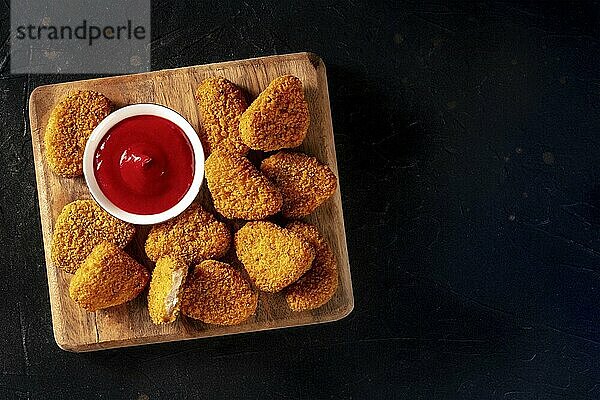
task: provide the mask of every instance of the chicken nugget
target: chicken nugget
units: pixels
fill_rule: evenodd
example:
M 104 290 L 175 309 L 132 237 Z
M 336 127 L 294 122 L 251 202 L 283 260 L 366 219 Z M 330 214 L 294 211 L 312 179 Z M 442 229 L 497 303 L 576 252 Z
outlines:
M 83 155 L 86 143 L 93 130 L 112 110 L 112 105 L 110 100 L 100 93 L 92 91 L 77 91 L 70 94 L 56 105 L 50 115 L 44 138 L 46 158 L 50 168 L 54 173 L 66 177 L 73 177 L 83 175 Z
M 313 248 L 300 235 L 269 222 L 263 221 L 257 221 L 248 223 L 235 234 L 235 243 L 236 253 L 251 279 L 259 290 L 270 292 L 277 292 L 299 279 L 304 273 L 310 269 L 315 255 Z
M 196 95 L 202 126 L 200 133 L 201 139 L 207 154 L 215 150 L 221 150 L 245 156 L 249 149 L 241 140 L 239 132 L 239 121 L 240 117 L 247 107 L 247 103 L 241 90 L 233 83 L 223 77 L 212 77 L 204 80 L 197 89 Z
M 293 311 L 301 311 L 315 309 L 325 304 L 332 298 L 336 291 L 338 286 L 338 270 L 335 256 L 328 243 L 319 232 L 316 227 L 310 224 L 297 221 L 291 223 L 286 226 L 287 229 L 300 235 L 313 246 L 315 253 L 315 258 L 309 271 L 304 274 L 298 281 L 285 288 L 285 298 L 288 305 Z
M 205 165 L 205 174 L 209 190 L 212 196 L 215 208 L 218 212 L 227 218 L 234 219 L 256 220 L 265 218 L 278 212 L 282 205 L 282 197 L 280 191 L 244 157 L 237 156 L 220 151 L 215 151 L 207 159 Z
M 148 308 L 151 319 L 155 324 L 169 323 L 175 321 L 179 312 L 184 283 L 189 269 L 182 259 L 170 256 L 166 256 L 159 259 L 158 260 L 152 274 L 148 296 Z
M 310 119 L 308 105 L 305 100 L 302 84 L 299 78 L 291 75 L 286 75 L 274 79 L 269 85 L 248 108 L 241 116 L 239 127 L 241 138 L 246 145 L 252 149 L 257 150 L 270 151 L 300 146 L 307 134 Z
M 329 167 L 319 162 L 316 158 L 302 153 L 290 152 L 279 152 L 262 161 L 260 169 L 262 173 L 275 183 L 283 195 L 282 215 L 289 218 L 296 218 L 310 214 L 320 205 L 333 195 L 337 187 L 337 179 Z
M 224 255 L 230 247 L 231 239 L 231 232 L 225 224 L 217 220 L 215 216 L 205 210 L 198 204 L 194 203 L 188 209 L 178 216 L 166 222 L 153 226 L 145 242 L 145 250 L 147 255 L 153 262 L 164 256 L 169 255 L 181 258 L 188 265 L 212 258 L 218 258 Z
M 122 250 L 110 242 L 104 241 L 95 247 L 72 278 L 69 287 L 69 296 L 83 308 L 90 312 L 126 303 L 139 295 L 148 283 L 149 279 L 149 274 L 147 270 Z
M 110 242 L 123 249 L 131 241 L 135 234 L 135 227 L 112 216 L 102 209 L 92 200 L 77 200 L 66 205 L 56 219 L 51 247 L 51 259 L 54 265 L 69 273 L 74 273 L 96 245 L 105 240 Z
M 235 325 L 244 321 L 256 312 L 258 300 L 258 295 L 244 278 L 240 272 L 228 264 L 211 260 L 207 260 L 197 265 L 187 280 L 183 295 L 181 308 L 184 315 L 210 324 L 223 325 Z

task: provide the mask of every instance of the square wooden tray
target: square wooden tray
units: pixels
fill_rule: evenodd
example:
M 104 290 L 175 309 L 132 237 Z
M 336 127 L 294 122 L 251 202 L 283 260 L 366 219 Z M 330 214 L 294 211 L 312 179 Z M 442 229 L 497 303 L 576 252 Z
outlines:
M 117 107 L 144 102 L 158 103 L 170 107 L 185 117 L 198 132 L 199 120 L 194 94 L 197 87 L 204 78 L 220 75 L 239 85 L 253 99 L 276 77 L 286 74 L 293 74 L 302 80 L 309 105 L 311 121 L 309 132 L 301 150 L 316 157 L 330 166 L 337 176 L 337 166 L 325 68 L 321 59 L 309 52 L 165 70 L 134 75 L 111 77 L 43 86 L 35 88 L 30 98 L 30 122 L 51 305 L 54 333 L 57 344 L 64 349 L 76 352 L 206 337 L 334 321 L 344 317 L 354 308 L 340 191 L 305 219 L 317 225 L 328 240 L 337 257 L 339 270 L 339 288 L 332 300 L 317 310 L 298 313 L 289 310 L 281 294 L 260 293 L 258 310 L 255 315 L 241 325 L 225 327 L 209 325 L 182 316 L 173 324 L 158 326 L 151 323 L 146 306 L 146 292 L 130 303 L 91 314 L 78 307 L 69 297 L 68 288 L 71 276 L 53 265 L 49 254 L 54 222 L 64 205 L 79 198 L 91 198 L 83 178 L 70 179 L 58 177 L 49 170 L 45 161 L 43 136 L 50 112 L 59 100 L 73 90 L 96 90 L 110 98 Z M 147 229 L 142 228 L 128 250 L 140 260 Z

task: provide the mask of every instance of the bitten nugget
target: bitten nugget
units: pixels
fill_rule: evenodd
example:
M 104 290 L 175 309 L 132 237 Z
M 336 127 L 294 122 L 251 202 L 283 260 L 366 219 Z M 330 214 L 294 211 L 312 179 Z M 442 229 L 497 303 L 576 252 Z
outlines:
M 66 177 L 73 177 L 81 175 L 83 171 L 83 155 L 86 143 L 92 131 L 112 110 L 112 105 L 109 99 L 100 93 L 92 91 L 78 91 L 70 94 L 55 106 L 50 115 L 45 134 L 45 146 L 46 158 L 51 170 L 57 174 Z
M 325 304 L 332 298 L 336 291 L 338 286 L 338 270 L 335 256 L 328 243 L 319 232 L 317 228 L 311 224 L 300 222 L 292 222 L 286 226 L 287 229 L 300 235 L 313 246 L 316 254 L 311 269 L 307 272 L 296 282 L 292 284 L 285 289 L 285 298 L 288 305 L 293 311 L 301 311 L 315 309 Z
M 205 164 L 205 171 L 207 183 L 214 202 L 215 209 L 226 218 L 232 219 L 236 218 L 250 220 L 262 219 L 278 212 L 282 205 L 282 197 L 280 191 L 244 157 L 236 156 L 220 151 L 215 151 L 208 158 Z
M 96 245 L 105 240 L 123 248 L 129 243 L 135 234 L 135 227 L 112 216 L 103 210 L 92 200 L 77 200 L 66 205 L 62 210 L 55 223 L 51 248 L 51 257 L 53 264 L 70 273 L 74 273 Z
M 289 218 L 295 218 L 307 215 L 313 212 L 316 208 L 333 195 L 337 187 L 337 181 L 336 177 L 328 166 L 320 163 L 316 158 L 302 153 L 288 152 L 279 152 L 262 161 L 260 171 L 276 184 L 283 196 L 282 214 Z
M 159 259 L 158 260 L 152 274 L 148 296 L 148 308 L 151 319 L 155 324 L 169 323 L 175 321 L 179 312 L 184 283 L 187 275 L 188 269 L 187 265 L 181 259 L 170 256 L 166 256 Z
M 241 323 L 255 313 L 257 307 L 258 295 L 244 278 L 240 272 L 228 264 L 211 260 L 207 260 L 196 266 L 192 274 L 188 277 L 184 291 L 181 308 L 184 315 L 210 324 L 225 325 L 233 325 Z
M 231 232 L 224 223 L 217 221 L 214 215 L 206 211 L 198 204 L 194 203 L 185 211 L 177 217 L 163 223 L 153 226 L 147 238 L 145 245 L 146 254 L 152 261 L 156 261 L 161 257 L 168 255 L 179 257 L 188 265 L 207 259 L 218 258 L 224 255 L 229 248 L 231 241 Z
M 69 291 L 70 297 L 82 307 L 90 312 L 126 303 L 139 295 L 149 281 L 149 275 L 147 270 L 119 248 L 107 241 L 103 241 L 95 247 L 75 274 L 70 282 Z
M 244 266 L 249 276 L 258 289 L 268 292 L 277 292 L 294 282 L 310 269 L 315 255 L 313 248 L 299 235 L 269 222 L 262 221 L 248 223 L 235 234 L 235 242 L 236 254 Z
M 233 83 L 223 77 L 206 78 L 199 86 L 196 93 L 196 98 L 202 123 L 200 134 L 205 149 L 208 155 L 215 150 L 221 150 L 245 156 L 249 149 L 241 140 L 239 132 L 239 121 L 240 117 L 247 107 L 247 103 L 241 90 Z
M 310 119 L 308 105 L 304 97 L 302 82 L 297 77 L 290 75 L 275 78 L 269 85 L 248 108 L 240 118 L 240 134 L 243 141 L 250 149 L 268 151 L 297 147 L 302 143 L 307 133 Z

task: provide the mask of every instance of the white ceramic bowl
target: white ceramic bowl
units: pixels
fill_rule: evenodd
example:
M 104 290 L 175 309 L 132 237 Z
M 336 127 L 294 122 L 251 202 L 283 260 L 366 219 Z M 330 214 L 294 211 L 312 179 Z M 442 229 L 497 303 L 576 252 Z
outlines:
M 86 182 L 93 198 L 102 208 L 115 217 L 127 222 L 140 225 L 148 225 L 163 222 L 178 215 L 188 208 L 199 192 L 204 177 L 204 154 L 202 145 L 196 132 L 189 122 L 178 113 L 162 105 L 144 103 L 126 106 L 110 114 L 98 124 L 92 133 L 85 147 L 83 161 L 83 170 Z M 172 122 L 182 129 L 192 146 L 195 167 L 193 180 L 189 189 L 182 199 L 171 208 L 158 214 L 141 215 L 125 211 L 115 205 L 107 198 L 98 185 L 94 172 L 94 156 L 98 145 L 105 135 L 114 125 L 127 118 L 141 115 L 151 115 L 164 118 Z

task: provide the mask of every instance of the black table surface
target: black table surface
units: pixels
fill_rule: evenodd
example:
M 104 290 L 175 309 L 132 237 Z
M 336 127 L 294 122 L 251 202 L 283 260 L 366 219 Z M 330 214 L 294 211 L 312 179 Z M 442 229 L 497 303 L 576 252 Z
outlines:
M 305 1 L 282 2 L 187 2 L 155 1 L 152 9 L 152 70 L 300 51 L 312 51 L 324 58 L 327 70 L 356 308 L 347 318 L 335 323 L 250 334 L 82 354 L 63 352 L 53 339 L 27 109 L 28 94 L 39 85 L 84 78 L 80 76 L 10 75 L 8 56 L 9 1 L 0 2 L 0 294 L 0 398 L 127 399 L 210 398 L 313 399 L 561 399 L 600 399 L 600 4 L 592 3 L 397 2 Z

